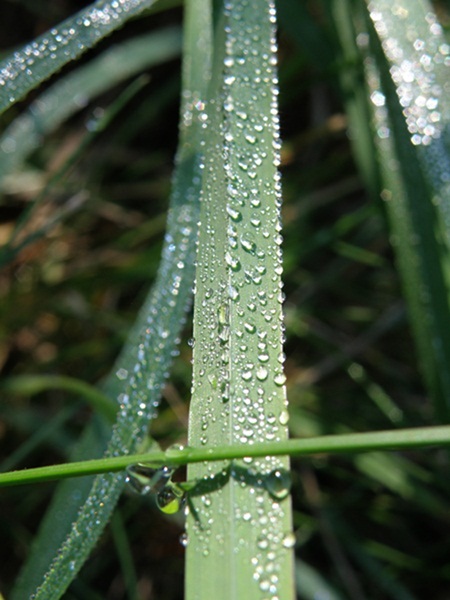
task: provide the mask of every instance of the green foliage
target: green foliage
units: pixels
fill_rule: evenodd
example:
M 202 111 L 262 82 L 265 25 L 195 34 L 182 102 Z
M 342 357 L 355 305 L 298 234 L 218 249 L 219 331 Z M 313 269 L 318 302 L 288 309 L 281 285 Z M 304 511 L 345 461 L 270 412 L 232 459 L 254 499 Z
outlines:
M 62 7 L 21 1 L 5 4 L 1 29 L 14 52 L 0 63 L 0 109 L 2 113 L 0 172 L 4 223 L 0 224 L 3 322 L 0 346 L 4 471 L 20 466 L 41 468 L 0 474 L 0 485 L 82 475 L 59 484 L 25 561 L 38 516 L 48 503 L 44 486 L 1 492 L 5 576 L 26 562 L 14 586 L 9 579 L 2 590 L 10 598 L 168 598 L 179 598 L 182 518 L 175 510 L 186 504 L 186 598 L 292 598 L 294 584 L 299 598 L 418 598 L 447 592 L 448 462 L 449 426 L 428 426 L 448 422 L 449 374 L 449 215 L 448 87 L 450 60 L 446 4 L 414 0 L 335 0 L 312 3 L 295 0 L 279 3 L 281 153 L 278 132 L 275 11 L 270 0 L 185 1 L 179 139 L 164 241 L 164 203 L 174 147 L 174 107 L 178 93 L 179 14 L 174 1 L 101 0 L 70 17 Z M 279 161 L 283 174 L 286 364 L 282 352 Z M 80 572 L 110 520 L 114 552 L 102 545 Z M 149 491 L 141 500 L 124 493 L 125 466 L 137 489 Z M 414 455 L 380 453 L 390 449 L 423 448 L 432 444 L 443 448 Z M 184 323 L 196 274 L 193 334 Z M 7 27 L 15 10 L 24 15 L 23 30 Z M 192 397 L 188 414 L 191 335 L 193 350 Z M 64 68 L 43 92 L 31 90 Z M 48 28 L 48 32 L 20 49 L 25 40 Z M 187 464 L 187 483 L 175 467 Z M 169 368 L 179 352 L 168 386 Z M 170 446 L 188 439 L 188 447 Z M 141 290 L 153 280 L 150 294 Z M 290 401 L 288 421 L 285 383 Z M 80 65 L 71 63 L 86 52 Z

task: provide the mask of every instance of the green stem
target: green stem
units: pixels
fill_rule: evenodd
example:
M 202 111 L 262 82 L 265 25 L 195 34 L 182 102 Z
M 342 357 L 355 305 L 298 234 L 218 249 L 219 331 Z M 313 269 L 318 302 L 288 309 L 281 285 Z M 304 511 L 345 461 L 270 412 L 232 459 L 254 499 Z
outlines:
M 362 433 L 332 435 L 300 439 L 291 439 L 280 442 L 256 443 L 250 446 L 234 445 L 207 449 L 187 447 L 179 450 L 158 451 L 63 464 L 9 472 L 0 474 L 0 486 L 31 483 L 110 472 L 123 471 L 127 466 L 141 462 L 147 462 L 155 464 L 179 466 L 193 463 L 240 459 L 247 457 L 282 456 L 305 456 L 317 454 L 351 453 L 358 452 L 408 450 L 432 446 L 450 446 L 450 426 L 437 426 L 433 427 Z

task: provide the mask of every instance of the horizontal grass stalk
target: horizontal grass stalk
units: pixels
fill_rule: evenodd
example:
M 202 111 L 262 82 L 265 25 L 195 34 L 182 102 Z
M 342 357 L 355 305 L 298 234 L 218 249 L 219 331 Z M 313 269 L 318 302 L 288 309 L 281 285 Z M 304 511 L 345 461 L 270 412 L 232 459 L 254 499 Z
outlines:
M 263 442 L 245 446 L 240 444 L 212 447 L 197 447 L 171 448 L 166 451 L 154 450 L 150 452 L 69 463 L 0 473 L 0 487 L 43 482 L 72 477 L 78 477 L 92 474 L 123 471 L 129 466 L 141 462 L 145 462 L 176 467 L 188 464 L 203 463 L 216 463 L 220 461 L 230 461 L 252 457 L 280 456 L 305 457 L 320 454 L 386 452 L 411 450 L 423 448 L 442 447 L 450 446 L 450 425 L 429 427 L 361 433 L 349 433 L 288 440 L 280 442 Z M 395 470 L 400 473 L 406 469 L 397 466 Z M 386 464 L 384 460 L 382 469 L 386 470 Z

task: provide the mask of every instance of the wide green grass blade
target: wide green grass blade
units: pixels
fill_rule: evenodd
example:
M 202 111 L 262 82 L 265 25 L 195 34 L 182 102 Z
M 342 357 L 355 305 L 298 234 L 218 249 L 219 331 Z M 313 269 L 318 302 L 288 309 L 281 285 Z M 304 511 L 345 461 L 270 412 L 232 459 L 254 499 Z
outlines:
M 420 360 L 428 389 L 433 400 L 438 419 L 448 421 L 450 414 L 450 339 L 447 333 L 450 329 L 449 282 L 449 224 L 448 211 L 450 171 L 450 157 L 447 142 L 447 132 L 450 114 L 447 90 L 450 71 L 448 48 L 440 26 L 429 4 L 424 2 L 393 3 L 374 1 L 369 4 L 369 11 L 382 45 L 372 34 L 372 57 L 367 58 L 366 65 L 377 133 L 376 140 L 379 149 L 385 188 L 382 193 L 390 221 L 392 240 L 403 281 Z
M 68 63 L 80 57 L 83 53 L 124 24 L 129 19 L 155 4 L 156 0 L 99 0 L 75 15 L 0 62 L 0 114 Z
M 38 147 L 42 142 L 42 138 L 54 130 L 65 120 L 85 106 L 96 96 L 109 89 L 118 83 L 150 67 L 178 56 L 181 48 L 181 31 L 177 28 L 167 28 L 137 37 L 107 49 L 104 53 L 57 82 L 35 100 L 23 114 L 16 118 L 0 137 L 0 186 L 4 177 L 19 166 L 27 155 Z
M 193 46 L 201 43 L 208 30 L 208 15 L 199 16 L 188 28 L 190 33 L 185 42 L 184 93 L 181 114 L 181 137 L 163 257 L 156 284 L 142 310 L 123 353 L 117 362 L 115 372 L 106 382 L 104 388 L 109 396 L 117 398 L 120 404 L 119 417 L 106 453 L 110 456 L 137 451 L 146 433 L 149 419 L 155 415 L 161 392 L 173 356 L 192 287 L 201 177 L 201 150 L 199 138 L 202 122 L 199 118 L 198 101 L 208 80 L 209 66 L 208 54 L 203 52 L 200 60 L 192 62 Z M 61 596 L 84 562 L 107 522 L 123 487 L 124 475 L 109 474 L 97 477 L 86 501 L 73 524 L 67 523 L 71 532 L 59 551 L 41 586 L 36 593 L 36 599 L 48 598 L 53 600 Z M 44 534 L 40 539 L 34 557 L 15 592 L 14 598 L 30 597 L 30 586 L 43 569 L 38 550 L 47 546 L 46 535 L 51 535 L 52 515 L 64 505 L 64 494 L 60 494 L 54 507 L 44 523 Z M 66 493 L 76 494 L 76 485 L 72 486 Z M 60 531 L 67 531 L 67 524 L 61 523 Z M 78 507 L 83 499 L 83 492 L 78 497 Z
M 189 436 L 189 444 L 209 448 L 239 444 L 249 447 L 257 442 L 287 439 L 287 420 L 282 349 L 282 311 L 280 237 L 280 183 L 277 168 L 279 151 L 275 43 L 275 9 L 272 2 L 251 0 L 247 2 L 227 2 L 217 21 L 212 89 L 205 116 L 208 123 L 206 132 L 205 169 L 197 262 L 194 320 L 194 367 Z M 268 456 L 263 459 L 192 465 L 188 469 L 188 478 L 201 480 L 189 496 L 186 596 L 188 600 L 213 597 L 217 600 L 279 598 L 293 598 L 293 575 L 291 517 L 288 475 L 289 459 Z

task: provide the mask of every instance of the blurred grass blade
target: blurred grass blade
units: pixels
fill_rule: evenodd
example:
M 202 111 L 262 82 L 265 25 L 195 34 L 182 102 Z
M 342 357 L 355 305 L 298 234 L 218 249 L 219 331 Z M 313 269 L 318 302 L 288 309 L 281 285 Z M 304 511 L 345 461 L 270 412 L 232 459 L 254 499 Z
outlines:
M 89 103 L 94 97 L 111 88 L 118 83 L 150 67 L 178 56 L 181 48 L 181 33 L 179 28 L 167 28 L 137 37 L 110 48 L 98 57 L 63 78 L 38 97 L 23 114 L 16 118 L 0 137 L 0 187 L 4 177 L 19 166 L 27 155 L 38 147 L 42 142 L 42 138 L 54 130 L 66 119 Z
M 298 598 L 304 600 L 316 600 L 320 599 L 329 600 L 343 600 L 342 596 L 332 588 L 332 587 L 318 571 L 303 561 L 297 560 L 295 564 L 295 574 L 297 586 L 297 590 Z
M 25 395 L 34 395 L 52 389 L 62 389 L 84 399 L 90 406 L 107 420 L 114 422 L 117 411 L 117 404 L 96 388 L 81 380 L 65 376 L 47 375 L 22 375 L 6 379 L 0 386 L 0 390 L 6 393 L 20 394 Z
M 279 151 L 275 43 L 275 7 L 269 0 L 227 1 L 217 21 L 212 87 L 206 115 L 205 176 L 203 190 L 197 263 L 194 320 L 194 369 L 188 443 L 207 448 L 287 439 L 287 419 L 282 356 L 282 335 L 280 229 L 280 183 L 277 168 Z M 287 600 L 293 597 L 293 573 L 289 470 L 289 459 L 268 456 L 263 459 L 192 465 L 188 469 L 188 478 L 201 480 L 191 493 L 187 529 L 186 599 L 213 598 L 217 600 L 236 598 L 256 599 L 278 597 Z
M 64 434 L 64 425 L 72 419 L 79 407 L 79 403 L 75 403 L 63 408 L 55 417 L 45 423 L 40 423 L 36 428 L 36 420 L 30 419 L 28 429 L 26 427 L 27 423 L 21 427 L 21 422 L 20 414 L 16 420 L 17 411 L 6 412 L 2 411 L 2 417 L 9 426 L 20 430 L 26 428 L 27 437 L 25 441 L 21 444 L 0 463 L 0 472 L 6 472 L 18 468 L 23 461 L 32 455 L 41 445 L 46 443 L 63 452 L 67 445 L 67 438 Z
M 288 3 L 282 0 L 277 3 L 277 11 L 280 28 L 288 34 L 315 67 L 320 71 L 331 71 L 336 58 L 336 47 L 333 43 L 325 28 L 320 26 L 312 17 L 305 3 L 301 0 L 290 0 Z
M 449 50 L 430 5 L 424 2 L 374 2 L 369 3 L 369 12 L 381 42 L 372 34 L 372 56 L 366 60 L 367 75 L 373 106 L 381 164 L 385 185 L 382 195 L 388 212 L 392 234 L 391 239 L 396 252 L 424 376 L 439 419 L 448 423 L 450 416 L 450 339 L 447 333 L 450 329 L 449 282 L 449 244 L 450 226 L 448 212 L 450 169 L 448 139 L 449 114 L 448 85 L 450 73 Z
M 184 93 L 181 114 L 181 137 L 163 257 L 156 284 L 140 314 L 137 325 L 131 333 L 129 342 L 118 362 L 116 373 L 109 378 L 105 385 L 107 395 L 118 398 L 120 405 L 118 421 L 108 446 L 107 455 L 125 454 L 137 451 L 146 433 L 149 419 L 155 415 L 161 392 L 175 349 L 192 286 L 199 192 L 201 181 L 201 160 L 199 136 L 202 123 L 196 106 L 208 79 L 209 67 L 208 53 L 204 52 L 196 61 L 192 61 L 192 45 L 200 44 L 208 31 L 208 13 L 199 14 L 188 28 L 190 32 L 185 42 Z M 75 522 L 68 524 L 71 532 L 59 551 L 35 597 L 40 600 L 46 598 L 54 600 L 62 595 L 86 559 L 108 520 L 123 487 L 124 475 L 109 474 L 97 477 L 89 495 Z M 37 577 L 31 568 L 15 591 L 14 599 L 29 597 L 30 583 Z M 46 520 L 46 533 L 51 529 L 51 519 L 50 515 Z M 41 536 L 40 547 L 46 547 L 46 538 Z M 35 551 L 36 559 L 39 563 L 39 551 Z M 60 509 L 64 498 L 59 496 Z M 67 530 L 67 525 L 61 524 L 62 529 Z
M 353 149 L 353 155 L 364 181 L 366 189 L 370 192 L 372 198 L 378 198 L 380 183 L 379 167 L 371 127 L 369 126 L 371 113 L 368 104 L 367 91 L 364 79 L 364 72 L 360 52 L 356 42 L 356 33 L 353 21 L 356 12 L 364 8 L 361 3 L 357 8 L 352 0 L 333 0 L 329 3 L 331 20 L 339 42 L 341 61 L 345 68 L 338 69 L 337 73 L 341 93 L 349 123 L 349 134 Z
M 99 0 L 36 39 L 4 60 L 0 62 L 0 114 L 68 63 L 80 57 L 83 53 L 124 24 L 129 19 L 155 4 L 156 0 Z

